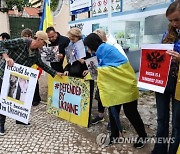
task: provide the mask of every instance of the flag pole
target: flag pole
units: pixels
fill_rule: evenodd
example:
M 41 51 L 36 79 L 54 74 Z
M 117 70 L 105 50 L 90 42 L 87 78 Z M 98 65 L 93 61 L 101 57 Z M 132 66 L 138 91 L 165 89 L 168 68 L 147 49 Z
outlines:
M 110 0 L 108 0 L 108 34 L 110 35 L 112 31 L 112 22 L 111 24 L 112 20 L 112 11 L 111 7 L 112 5 L 112 1 Z

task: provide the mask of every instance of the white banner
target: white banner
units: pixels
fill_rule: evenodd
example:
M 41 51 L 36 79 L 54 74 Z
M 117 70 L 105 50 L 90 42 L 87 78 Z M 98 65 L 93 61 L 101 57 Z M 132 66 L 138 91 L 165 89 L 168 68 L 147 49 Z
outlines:
M 15 63 L 13 67 L 5 66 L 5 70 L 3 80 L 1 91 L 0 102 L 0 114 L 2 114 L 22 122 L 27 124 L 28 122 L 29 117 L 33 98 L 37 80 L 39 71 L 25 66 L 21 65 Z
M 79 14 L 80 13 L 90 11 L 91 5 L 91 0 L 70 0 L 70 9 L 71 15 Z

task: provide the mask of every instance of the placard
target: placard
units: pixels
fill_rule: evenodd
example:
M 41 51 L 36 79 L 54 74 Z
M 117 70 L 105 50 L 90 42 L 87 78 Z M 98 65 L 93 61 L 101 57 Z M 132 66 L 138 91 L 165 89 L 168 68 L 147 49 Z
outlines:
M 30 111 L 33 98 L 37 80 L 39 71 L 25 66 L 21 65 L 15 63 L 13 67 L 5 66 L 5 70 L 2 84 L 0 100 L 0 114 L 2 114 L 22 122 L 27 124 L 29 119 Z

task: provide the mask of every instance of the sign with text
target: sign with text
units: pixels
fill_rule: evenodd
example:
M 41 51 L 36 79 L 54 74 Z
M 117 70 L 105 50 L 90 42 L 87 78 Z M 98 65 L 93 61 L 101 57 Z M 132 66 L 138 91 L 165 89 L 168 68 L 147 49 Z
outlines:
M 5 70 L 1 89 L 0 102 L 0 114 L 7 116 L 27 124 L 29 119 L 30 111 L 33 98 L 37 80 L 39 71 L 25 66 L 21 65 L 15 63 L 13 67 L 5 66 Z
M 89 81 L 86 81 L 82 79 L 70 77 L 65 76 L 61 78 L 56 76 L 57 77 L 53 78 L 50 76 L 48 76 L 48 95 L 47 112 L 71 122 L 77 124 L 81 126 L 87 127 L 88 126 L 89 112 L 90 92 L 90 88 Z
M 70 0 L 70 11 L 71 15 L 74 15 L 89 11 L 91 10 L 91 0 L 82 0 L 84 1 L 80 0 Z
M 147 45 L 142 45 L 141 56 L 141 62 L 139 78 L 138 83 L 138 87 L 139 87 L 162 93 L 164 93 L 165 88 L 167 83 L 170 66 L 171 61 L 171 57 L 165 52 L 168 50 L 173 50 L 173 44 L 145 44 Z
M 92 15 L 95 16 L 106 14 L 108 14 L 108 0 L 92 0 Z M 112 13 L 115 12 L 120 12 L 121 10 L 121 0 L 110 0 L 112 1 L 111 4 L 111 9 Z

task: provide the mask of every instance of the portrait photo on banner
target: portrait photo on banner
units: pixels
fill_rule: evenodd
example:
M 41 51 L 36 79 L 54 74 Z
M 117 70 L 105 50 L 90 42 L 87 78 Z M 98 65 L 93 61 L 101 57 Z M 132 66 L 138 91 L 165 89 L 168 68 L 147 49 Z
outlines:
M 95 80 L 97 79 L 97 68 L 98 64 L 97 57 L 95 56 L 90 58 L 89 58 L 85 60 L 86 64 L 88 68 L 88 70 L 90 73 L 92 79 Z
M 41 57 L 43 61 L 43 62 L 47 63 L 48 62 L 58 62 L 59 61 L 58 57 L 59 51 L 59 46 L 54 46 L 48 47 L 44 46 L 40 51 L 41 53 Z
M 2 114 L 9 117 L 25 123 L 28 123 L 33 98 L 39 71 L 22 65 L 15 63 L 14 62 L 14 66 L 11 67 L 7 65 L 6 64 L 5 68 L 2 85 L 1 89 L 0 102 L 0 114 Z
M 20 101 L 23 102 L 25 101 L 27 91 L 29 82 L 29 79 L 25 77 L 24 78 L 22 77 L 15 76 L 14 74 L 10 74 L 9 85 L 8 93 L 7 96 L 9 97 Z
M 65 52 L 67 60 L 67 62 L 71 64 L 77 60 L 81 59 L 82 58 L 86 57 L 85 47 L 82 40 L 80 40 L 75 43 L 70 43 L 68 47 L 65 48 Z

